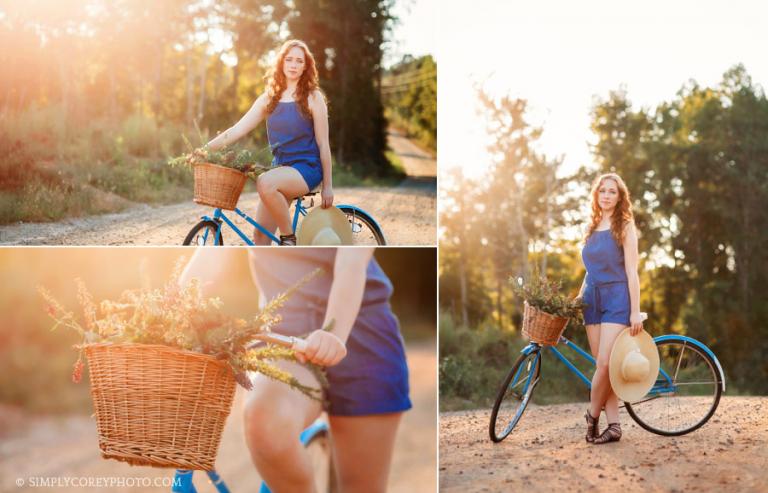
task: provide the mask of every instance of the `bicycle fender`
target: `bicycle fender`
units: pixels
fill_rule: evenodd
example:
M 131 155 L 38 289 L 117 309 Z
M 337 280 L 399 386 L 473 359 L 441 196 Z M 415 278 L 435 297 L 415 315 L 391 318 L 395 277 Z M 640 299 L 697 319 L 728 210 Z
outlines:
M 704 352 L 713 359 L 718 369 L 721 379 L 722 392 L 726 391 L 725 375 L 720 362 L 716 356 L 706 345 L 699 341 L 690 337 L 681 335 L 671 334 L 654 337 L 654 342 L 659 342 L 669 340 L 682 340 L 696 347 Z
M 328 425 L 324 420 L 318 419 L 314 423 L 304 430 L 302 432 L 300 435 L 300 442 L 305 445 L 313 438 L 319 433 L 326 432 L 329 430 Z
M 381 231 L 383 237 L 383 230 L 375 219 L 368 213 L 362 209 L 358 207 L 353 205 L 343 204 L 339 204 L 335 206 L 338 208 L 349 208 L 354 210 L 364 216 L 368 219 Z
M 538 345 L 534 343 L 529 343 L 528 345 L 523 348 L 520 352 L 521 352 L 521 354 L 527 355 L 533 352 L 541 349 L 542 348 Z

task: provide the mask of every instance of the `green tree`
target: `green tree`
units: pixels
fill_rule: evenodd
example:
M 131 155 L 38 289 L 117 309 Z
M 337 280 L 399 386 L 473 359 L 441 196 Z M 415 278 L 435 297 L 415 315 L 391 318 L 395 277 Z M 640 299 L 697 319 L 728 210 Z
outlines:
M 391 123 L 405 130 L 409 136 L 414 137 L 425 146 L 435 150 L 437 142 L 437 66 L 431 55 L 414 58 L 407 54 L 401 61 L 390 68 L 386 71 L 382 80 L 382 94 L 387 116 Z

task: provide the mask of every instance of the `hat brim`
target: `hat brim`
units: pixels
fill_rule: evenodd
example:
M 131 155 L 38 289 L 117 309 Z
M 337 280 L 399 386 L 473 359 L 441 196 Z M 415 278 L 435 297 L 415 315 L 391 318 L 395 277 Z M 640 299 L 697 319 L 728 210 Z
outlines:
M 658 349 L 650 334 L 643 330 L 634 337 L 634 341 L 642 354 L 648 359 L 650 366 L 648 374 L 642 381 L 632 382 L 625 380 L 621 371 L 622 364 L 626 355 L 634 348 L 630 329 L 626 327 L 617 338 L 612 349 L 609 364 L 609 376 L 612 388 L 619 399 L 626 402 L 636 402 L 643 398 L 652 388 L 658 377 L 660 361 Z
M 303 246 L 313 245 L 313 242 L 318 232 L 324 228 L 331 228 L 339 238 L 342 245 L 351 245 L 353 242 L 351 226 L 344 213 L 336 207 L 330 207 L 328 208 L 316 208 L 309 212 L 302 222 L 297 233 L 297 244 Z

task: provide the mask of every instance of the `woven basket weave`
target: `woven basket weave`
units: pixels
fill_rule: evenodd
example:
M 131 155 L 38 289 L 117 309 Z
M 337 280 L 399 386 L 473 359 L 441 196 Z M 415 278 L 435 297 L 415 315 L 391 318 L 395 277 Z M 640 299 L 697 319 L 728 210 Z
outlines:
M 138 465 L 192 469 L 212 470 L 226 419 L 230 412 L 235 390 L 235 381 L 231 370 L 226 363 L 210 356 L 158 345 L 100 343 L 85 345 L 85 352 L 89 363 L 92 395 L 102 456 Z
M 537 343 L 547 345 L 556 345 L 568 322 L 568 318 L 559 317 L 546 313 L 530 305 L 526 301 L 524 304 L 524 312 L 522 333 L 530 340 Z
M 247 179 L 247 175 L 234 169 L 208 163 L 194 164 L 194 202 L 204 205 L 234 211 Z

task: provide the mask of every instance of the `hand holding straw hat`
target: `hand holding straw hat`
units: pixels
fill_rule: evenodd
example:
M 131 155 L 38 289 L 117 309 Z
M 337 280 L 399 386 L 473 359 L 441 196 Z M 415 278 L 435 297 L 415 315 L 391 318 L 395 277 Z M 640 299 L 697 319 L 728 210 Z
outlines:
M 619 399 L 628 402 L 635 402 L 643 398 L 651 389 L 656 381 L 659 371 L 660 360 L 658 350 L 652 337 L 644 330 L 634 337 L 629 334 L 631 329 L 627 328 L 618 336 L 612 349 L 609 364 L 609 376 L 612 387 Z
M 344 213 L 335 207 L 313 209 L 304 219 L 297 234 L 297 244 L 303 246 L 313 245 L 318 246 L 323 245 L 327 246 L 350 245 L 353 243 L 352 232 L 351 227 Z

